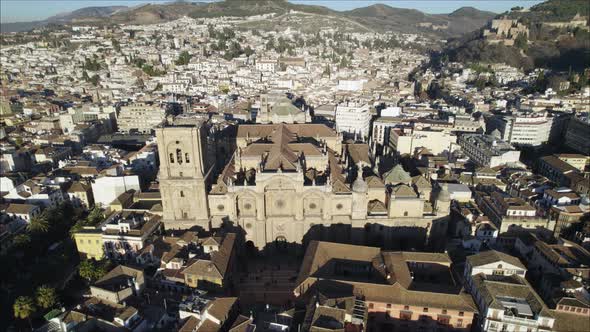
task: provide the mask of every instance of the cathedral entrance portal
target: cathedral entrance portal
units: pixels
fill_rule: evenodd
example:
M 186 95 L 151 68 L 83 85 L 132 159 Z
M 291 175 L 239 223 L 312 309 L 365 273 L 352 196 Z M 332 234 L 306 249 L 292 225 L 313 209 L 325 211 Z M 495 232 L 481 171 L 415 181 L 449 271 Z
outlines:
M 284 251 L 283 252 L 287 250 L 287 247 L 288 243 L 286 237 L 282 236 L 278 236 L 275 240 L 275 248 L 280 251 Z

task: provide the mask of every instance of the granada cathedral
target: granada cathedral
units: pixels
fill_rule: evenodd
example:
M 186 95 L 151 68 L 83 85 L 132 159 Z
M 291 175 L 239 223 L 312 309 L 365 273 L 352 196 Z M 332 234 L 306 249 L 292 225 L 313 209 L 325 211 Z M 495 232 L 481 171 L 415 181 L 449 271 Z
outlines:
M 381 173 L 376 161 L 371 159 L 368 144 L 342 140 L 342 136 L 324 124 L 300 123 L 272 123 L 246 124 L 220 129 L 209 120 L 193 116 L 180 116 L 156 129 L 160 163 L 159 177 L 163 208 L 163 220 L 167 229 L 185 229 L 195 227 L 212 230 L 228 226 L 241 228 L 246 240 L 260 249 L 273 242 L 301 243 L 306 239 L 331 240 L 362 244 L 375 240 L 390 242 L 415 234 L 421 234 L 425 240 L 444 234 L 450 209 L 450 198 L 447 190 L 432 184 L 430 179 L 420 175 L 411 177 L 399 164 Z

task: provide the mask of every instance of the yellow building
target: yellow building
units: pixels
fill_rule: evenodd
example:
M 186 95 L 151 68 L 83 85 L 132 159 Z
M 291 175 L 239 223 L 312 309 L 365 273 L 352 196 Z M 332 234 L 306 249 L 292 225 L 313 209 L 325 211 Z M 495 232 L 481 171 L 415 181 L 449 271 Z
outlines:
M 77 181 L 75 181 L 67 191 L 71 201 L 75 208 L 81 208 L 85 210 L 91 209 L 94 205 L 94 200 L 91 186 Z
M 576 168 L 582 172 L 584 171 L 586 166 L 589 162 L 590 161 L 590 157 L 580 154 L 560 154 L 556 156 L 561 160 Z
M 94 259 L 99 260 L 103 258 L 104 254 L 102 236 L 102 230 L 92 227 L 84 227 L 83 229 L 75 233 L 74 232 L 74 237 L 77 249 L 81 257 L 89 259 Z
M 196 288 L 200 286 L 205 287 L 214 285 L 223 286 L 223 275 L 221 272 L 213 262 L 205 260 L 199 260 L 194 263 L 186 268 L 183 272 L 185 277 L 185 284 L 191 287 Z

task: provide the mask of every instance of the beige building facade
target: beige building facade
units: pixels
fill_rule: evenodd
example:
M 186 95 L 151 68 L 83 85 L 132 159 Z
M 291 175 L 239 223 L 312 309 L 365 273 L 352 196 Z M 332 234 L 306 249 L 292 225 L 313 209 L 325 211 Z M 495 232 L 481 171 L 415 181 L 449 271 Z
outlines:
M 244 230 L 246 239 L 260 248 L 271 242 L 299 243 L 315 228 L 325 229 L 337 224 L 354 230 L 359 244 L 367 235 L 363 233 L 373 230 L 382 235 L 394 227 L 421 228 L 428 234 L 434 225 L 448 214 L 450 201 L 446 194 L 443 202 L 430 202 L 430 197 L 422 197 L 419 192 L 407 184 L 391 183 L 385 184 L 379 174 L 375 174 L 367 144 L 344 144 L 340 135 L 328 127 L 318 124 L 272 124 L 240 125 L 236 134 L 236 148 L 224 167 L 216 172 L 211 156 L 207 157 L 207 148 L 214 149 L 206 134 L 207 123 L 199 123 L 192 126 L 171 124 L 156 130 L 160 157 L 160 188 L 164 212 L 164 222 L 167 228 L 187 228 L 198 226 L 205 229 L 218 227 L 227 222 Z

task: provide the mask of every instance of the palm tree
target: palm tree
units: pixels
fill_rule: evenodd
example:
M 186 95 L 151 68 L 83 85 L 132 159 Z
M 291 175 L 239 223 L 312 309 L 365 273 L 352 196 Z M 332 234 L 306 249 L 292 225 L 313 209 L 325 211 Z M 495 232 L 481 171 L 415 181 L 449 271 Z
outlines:
M 86 219 L 86 223 L 90 226 L 95 226 L 97 225 L 104 220 L 104 214 L 101 208 L 95 206 L 90 212 L 87 217 Z
M 18 234 L 20 235 L 16 235 L 13 239 L 13 245 L 19 248 L 24 248 L 28 246 L 31 242 L 31 238 L 29 234 Z
M 34 303 L 32 298 L 27 296 L 19 296 L 15 301 L 13 305 L 14 316 L 19 319 L 27 319 L 32 331 L 32 325 L 30 320 L 30 316 L 35 312 L 35 308 Z
M 45 213 L 36 216 L 32 218 L 27 226 L 27 229 L 32 232 L 45 233 L 49 230 L 49 224 L 48 219 Z
M 57 295 L 55 289 L 46 285 L 45 285 L 38 288 L 36 294 L 36 301 L 37 305 L 44 309 L 48 309 L 54 306 L 57 302 Z

